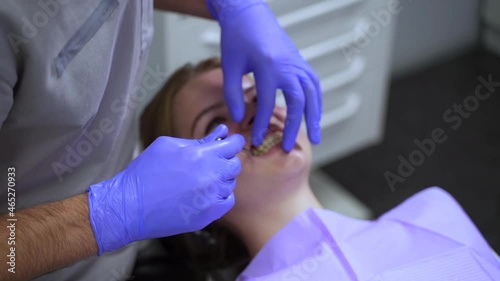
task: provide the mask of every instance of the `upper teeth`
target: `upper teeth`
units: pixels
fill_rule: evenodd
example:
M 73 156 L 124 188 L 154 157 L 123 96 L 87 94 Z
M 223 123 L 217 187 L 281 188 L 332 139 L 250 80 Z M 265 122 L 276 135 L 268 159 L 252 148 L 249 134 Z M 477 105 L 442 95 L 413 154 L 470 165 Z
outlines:
M 268 135 L 263 141 L 262 144 L 257 147 L 252 148 L 252 153 L 254 156 L 258 156 L 266 153 L 273 147 L 277 144 L 281 142 L 282 138 L 282 134 L 270 134 L 272 135 Z

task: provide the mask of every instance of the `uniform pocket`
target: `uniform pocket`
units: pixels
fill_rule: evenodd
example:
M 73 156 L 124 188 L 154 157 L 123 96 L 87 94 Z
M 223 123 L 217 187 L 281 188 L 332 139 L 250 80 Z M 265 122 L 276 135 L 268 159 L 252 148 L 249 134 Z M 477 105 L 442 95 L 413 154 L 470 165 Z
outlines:
M 118 0 L 102 0 L 101 2 L 84 23 L 73 35 L 59 53 L 55 59 L 55 65 L 58 77 L 61 77 L 67 66 L 71 61 L 98 31 L 103 24 L 115 10 L 119 4 Z

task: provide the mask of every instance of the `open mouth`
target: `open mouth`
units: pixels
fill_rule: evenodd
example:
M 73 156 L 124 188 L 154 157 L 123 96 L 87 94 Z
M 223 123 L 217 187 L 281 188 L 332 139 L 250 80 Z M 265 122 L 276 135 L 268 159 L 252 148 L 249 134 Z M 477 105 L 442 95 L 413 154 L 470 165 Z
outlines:
M 256 146 L 251 146 L 249 150 L 252 155 L 255 156 L 260 156 L 265 154 L 270 151 L 270 149 L 277 145 L 281 143 L 282 139 L 282 133 L 280 132 L 276 132 L 274 133 L 268 134 L 266 137 L 259 146 L 255 147 Z

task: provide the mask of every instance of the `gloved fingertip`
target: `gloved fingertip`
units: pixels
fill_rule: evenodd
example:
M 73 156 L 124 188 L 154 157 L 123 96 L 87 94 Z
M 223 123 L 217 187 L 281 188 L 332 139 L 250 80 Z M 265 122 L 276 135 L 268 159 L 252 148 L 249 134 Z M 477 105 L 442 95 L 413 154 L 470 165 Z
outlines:
M 236 153 L 232 156 L 235 156 L 242 151 L 245 145 L 245 139 L 242 135 L 238 134 L 232 134 L 227 140 L 231 142 L 231 146 L 234 148 L 232 150 Z
M 288 153 L 293 149 L 294 143 L 295 142 L 291 141 L 290 140 L 285 138 L 282 143 L 282 147 L 285 152 Z
M 311 143 L 315 144 L 319 144 L 321 141 L 321 129 L 319 125 L 315 125 L 311 130 L 310 135 L 309 133 L 309 138 L 311 142 Z
M 257 125 L 257 122 L 254 122 L 254 126 L 252 134 L 252 143 L 254 146 L 258 146 L 261 145 L 264 139 L 267 134 L 268 130 L 267 128 L 268 124 L 262 125 Z
M 316 137 L 317 143 L 320 143 L 322 136 L 321 120 L 321 113 L 320 116 L 317 121 L 315 125 Z
M 235 202 L 235 196 L 233 191 L 225 200 L 229 206 L 229 210 L 228 211 L 234 206 Z
M 262 144 L 263 139 L 260 137 L 256 136 L 252 136 L 252 145 L 254 146 L 258 146 Z
M 235 141 L 241 148 L 242 150 L 245 144 L 245 138 L 240 134 L 234 134 L 230 136 L 236 139 Z
M 316 133 L 315 136 L 314 144 L 319 144 L 321 142 L 322 134 L 321 129 L 319 128 Z
M 220 124 L 216 127 L 215 132 L 216 130 L 217 134 L 222 135 L 225 137 L 228 133 L 229 129 L 227 125 L 223 124 Z
M 244 108 L 241 107 L 237 105 L 233 105 L 232 109 L 231 107 L 230 110 L 231 117 L 235 122 L 239 123 L 243 120 L 245 112 Z
M 226 124 L 220 124 L 207 136 L 203 139 L 205 142 L 214 141 L 218 139 L 219 138 L 225 138 L 227 135 L 229 130 Z

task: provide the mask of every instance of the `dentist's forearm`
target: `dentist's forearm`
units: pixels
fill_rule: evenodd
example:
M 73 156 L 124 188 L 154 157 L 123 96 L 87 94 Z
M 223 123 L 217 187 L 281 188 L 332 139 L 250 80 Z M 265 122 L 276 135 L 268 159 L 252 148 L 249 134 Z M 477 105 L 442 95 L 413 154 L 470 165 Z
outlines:
M 70 198 L 24 210 L 15 213 L 15 232 L 6 227 L 0 227 L 0 262 L 1 266 L 0 275 L 0 280 L 28 280 L 67 266 L 87 257 L 98 253 L 98 248 L 90 222 L 87 193 Z M 15 274 L 8 271 L 10 258 L 6 256 L 14 249 L 15 256 Z M 7 215 L 1 215 L 0 220 L 4 225 L 12 223 L 6 220 L 11 217 Z M 9 242 L 13 234 L 15 243 Z
M 206 0 L 154 0 L 154 4 L 155 8 L 173 12 L 176 12 L 196 16 L 204 18 L 212 19 L 210 14 L 206 5 Z

